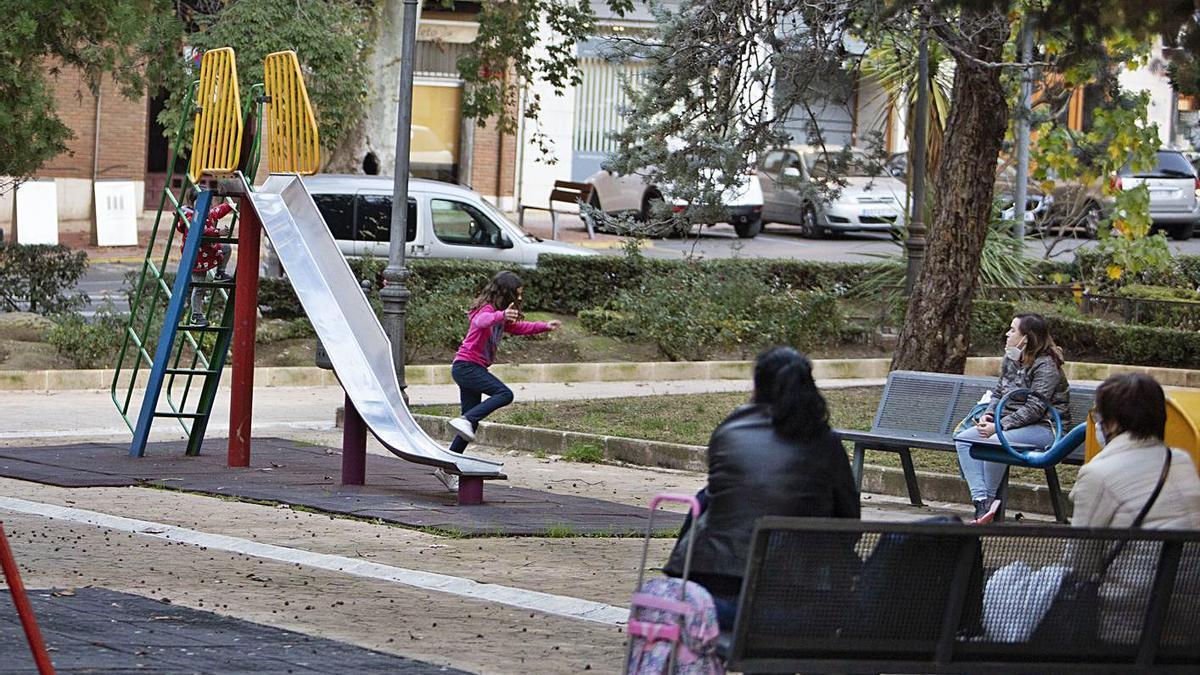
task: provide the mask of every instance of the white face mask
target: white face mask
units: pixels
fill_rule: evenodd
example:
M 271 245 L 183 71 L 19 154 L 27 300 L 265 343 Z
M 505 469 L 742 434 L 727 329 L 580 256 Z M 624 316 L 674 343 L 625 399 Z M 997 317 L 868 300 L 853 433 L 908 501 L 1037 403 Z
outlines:
M 1104 448 L 1107 444 L 1107 440 L 1104 433 L 1102 421 L 1098 418 L 1097 418 L 1094 424 L 1094 429 L 1095 437 L 1100 448 Z
M 1005 357 L 1015 362 L 1019 362 L 1023 353 L 1023 347 L 1013 346 L 1011 347 L 1006 347 L 1004 351 Z

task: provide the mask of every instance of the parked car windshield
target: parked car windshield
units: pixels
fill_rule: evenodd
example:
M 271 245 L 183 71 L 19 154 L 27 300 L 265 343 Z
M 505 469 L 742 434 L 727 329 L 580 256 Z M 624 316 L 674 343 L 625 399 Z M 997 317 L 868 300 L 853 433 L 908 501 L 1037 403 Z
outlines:
M 1128 164 L 1122 168 L 1120 175 L 1148 178 L 1191 178 L 1195 176 L 1194 170 L 1192 166 L 1181 153 L 1168 151 L 1157 151 L 1156 156 L 1156 163 L 1153 169 L 1149 171 L 1145 171 L 1133 174 Z
M 877 166 L 874 171 L 870 170 L 872 164 L 863 152 L 850 152 L 843 171 L 837 164 L 839 151 L 831 151 L 827 153 L 821 152 L 813 152 L 804 154 L 804 160 L 810 175 L 817 178 L 838 177 L 863 177 L 878 176 L 882 173 Z M 829 156 L 834 158 L 833 167 L 829 166 Z
M 482 204 L 484 211 L 489 214 L 492 218 L 505 223 L 509 225 L 527 241 L 539 241 L 539 239 L 525 230 L 515 223 L 502 212 L 485 199 L 480 199 L 478 203 Z

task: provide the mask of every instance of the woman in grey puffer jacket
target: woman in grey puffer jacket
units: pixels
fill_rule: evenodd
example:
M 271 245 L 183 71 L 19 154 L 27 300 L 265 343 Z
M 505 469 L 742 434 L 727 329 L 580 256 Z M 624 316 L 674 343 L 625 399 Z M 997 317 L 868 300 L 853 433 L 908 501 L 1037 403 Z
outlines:
M 1064 428 L 1069 428 L 1069 384 L 1062 370 L 1063 354 L 1050 337 L 1046 319 L 1040 314 L 1029 313 L 1015 316 L 1006 335 L 1007 340 L 1000 378 L 988 409 L 976 425 L 955 436 L 961 471 L 968 483 L 975 508 L 976 523 L 990 522 L 999 509 L 997 494 L 1009 465 L 975 459 L 970 456 L 971 443 L 994 436 L 996 427 L 996 405 L 1006 393 L 1019 389 L 1030 389 L 1051 402 L 1059 414 Z M 1010 443 L 1046 447 L 1055 439 L 1048 406 L 1043 400 L 1029 395 L 1022 400 L 1010 399 L 998 419 Z

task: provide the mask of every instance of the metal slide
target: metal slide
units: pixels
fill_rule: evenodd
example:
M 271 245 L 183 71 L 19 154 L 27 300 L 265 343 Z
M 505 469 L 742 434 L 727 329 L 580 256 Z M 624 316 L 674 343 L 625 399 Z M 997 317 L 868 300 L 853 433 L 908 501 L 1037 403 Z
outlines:
M 273 173 L 262 187 L 248 195 L 293 287 L 326 350 L 342 386 L 368 428 L 384 446 L 402 459 L 450 470 L 463 476 L 503 478 L 502 463 L 450 452 L 423 431 L 405 405 L 395 373 L 389 340 L 299 175 Z

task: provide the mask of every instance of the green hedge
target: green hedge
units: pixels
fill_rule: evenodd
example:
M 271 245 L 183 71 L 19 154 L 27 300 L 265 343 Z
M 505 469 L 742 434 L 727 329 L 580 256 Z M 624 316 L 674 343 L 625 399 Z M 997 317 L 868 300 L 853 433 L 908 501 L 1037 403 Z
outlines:
M 1125 324 L 1053 314 L 1047 316 L 1052 337 L 1070 360 L 1181 368 L 1200 368 L 1200 331 Z M 976 301 L 972 310 L 971 349 L 973 354 L 998 355 L 1003 345 L 1003 337 L 1013 317 L 1021 309 L 1016 303 Z
M 71 311 L 87 303 L 86 293 L 75 289 L 89 265 L 86 252 L 73 250 L 63 245 L 29 245 L 0 241 L 0 311 L 20 311 L 24 304 L 30 312 L 48 315 Z
M 879 270 L 883 263 L 834 263 L 783 260 L 731 259 L 692 262 L 620 256 L 541 256 L 538 269 L 524 269 L 492 262 L 413 260 L 408 265 L 410 276 L 409 285 L 415 290 L 454 288 L 460 291 L 466 283 L 476 292 L 499 270 L 515 270 L 525 282 L 524 306 L 527 310 L 571 313 L 611 304 L 622 291 L 637 288 L 650 276 L 665 276 L 694 265 L 719 279 L 735 271 L 750 273 L 774 289 L 822 290 L 839 295 Z M 259 302 L 265 317 L 290 318 L 304 315 L 288 280 L 263 278 L 260 282 Z M 364 277 L 363 261 L 352 261 L 360 280 Z M 381 260 L 373 263 L 382 268 Z

